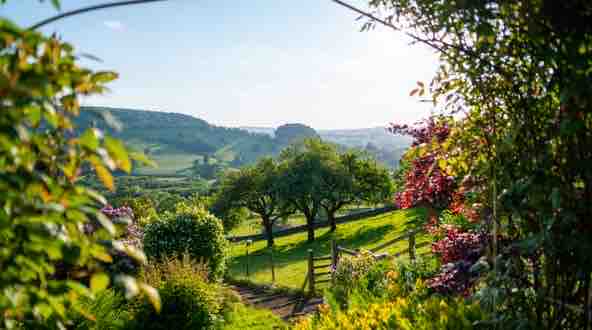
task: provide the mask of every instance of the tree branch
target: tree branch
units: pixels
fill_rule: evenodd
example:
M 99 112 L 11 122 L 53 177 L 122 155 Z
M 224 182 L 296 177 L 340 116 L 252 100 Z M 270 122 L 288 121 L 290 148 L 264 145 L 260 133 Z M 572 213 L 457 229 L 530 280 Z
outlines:
M 129 1 L 125 1 L 106 3 L 87 7 L 81 8 L 63 13 L 43 20 L 35 24 L 28 28 L 28 30 L 35 30 L 41 27 L 56 21 L 64 18 L 98 10 L 116 7 L 123 6 L 139 4 L 154 2 L 163 1 L 168 1 L 166 0 L 133 0 Z

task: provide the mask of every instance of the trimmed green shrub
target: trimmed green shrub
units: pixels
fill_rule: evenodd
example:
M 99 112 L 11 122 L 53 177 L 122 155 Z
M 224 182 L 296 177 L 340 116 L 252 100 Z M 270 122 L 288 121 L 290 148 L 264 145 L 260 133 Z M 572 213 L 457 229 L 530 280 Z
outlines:
M 224 297 L 221 293 L 221 287 L 215 283 L 208 283 L 207 266 L 203 263 L 196 263 L 185 253 L 181 259 L 175 258 L 162 259 L 159 263 L 149 264 L 144 270 L 142 276 L 146 282 L 158 289 L 161 299 L 161 310 L 158 314 L 151 305 L 142 301 L 137 301 L 134 317 L 130 324 L 129 328 L 146 330 L 175 329 L 213 329 L 222 321 L 221 317 Z
M 186 251 L 193 258 L 197 260 L 203 260 L 208 263 L 210 279 L 215 280 L 221 279 L 225 272 L 229 255 L 229 244 L 224 235 L 224 230 L 220 220 L 202 208 L 194 207 L 179 208 L 176 213 L 168 213 L 161 219 L 145 226 L 144 241 L 144 250 L 147 256 L 152 260 L 164 257 L 180 255 Z

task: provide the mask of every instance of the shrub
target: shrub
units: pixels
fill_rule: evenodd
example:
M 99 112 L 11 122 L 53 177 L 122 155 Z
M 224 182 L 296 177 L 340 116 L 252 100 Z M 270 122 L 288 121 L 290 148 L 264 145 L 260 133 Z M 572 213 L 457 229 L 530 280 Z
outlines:
M 346 256 L 341 258 L 334 272 L 335 284 L 337 286 L 343 287 L 347 291 L 348 291 L 355 287 L 358 281 L 369 272 L 376 261 L 370 252 L 366 251 L 362 251 L 358 256 Z
M 80 307 L 88 313 L 93 316 L 93 320 L 86 317 L 80 313 L 75 312 L 72 317 L 73 323 L 72 329 L 95 329 L 99 330 L 104 329 L 123 329 L 130 319 L 131 314 L 127 305 L 128 303 L 122 294 L 111 289 L 105 290 L 96 295 L 95 299 L 91 299 L 85 298 L 80 301 Z
M 144 302 L 137 302 L 133 319 L 130 324 L 130 328 L 146 330 L 155 329 L 202 329 L 213 329 L 219 321 L 222 308 L 222 300 L 220 296 L 220 287 L 214 283 L 208 283 L 208 274 L 207 265 L 193 261 L 187 253 L 180 258 L 169 258 L 161 259 L 158 263 L 150 264 L 143 270 L 142 276 L 145 281 L 159 290 L 162 305 L 160 313 L 156 313 L 152 306 Z
M 132 209 L 135 216 L 136 223 L 142 227 L 149 223 L 155 221 L 158 217 L 153 201 L 150 197 L 146 196 L 140 196 L 142 197 L 128 198 L 124 199 L 119 202 L 123 205 L 126 205 Z
M 182 207 L 175 213 L 167 213 L 162 219 L 146 225 L 143 244 L 146 255 L 153 260 L 158 258 L 170 256 L 177 256 L 187 251 L 191 257 L 198 260 L 202 259 L 208 263 L 211 279 L 216 280 L 220 279 L 224 274 L 229 254 L 229 245 L 224 236 L 224 230 L 220 221 L 202 208 L 194 207 Z
M 327 329 L 415 329 L 474 329 L 476 323 L 484 318 L 477 304 L 470 304 L 460 299 L 453 300 L 436 297 L 432 297 L 422 301 L 399 297 L 393 301 L 370 304 L 364 307 L 358 307 L 345 311 L 332 312 L 327 306 L 320 308 L 319 316 L 300 320 L 293 329 L 298 330 L 316 329 L 320 330 Z

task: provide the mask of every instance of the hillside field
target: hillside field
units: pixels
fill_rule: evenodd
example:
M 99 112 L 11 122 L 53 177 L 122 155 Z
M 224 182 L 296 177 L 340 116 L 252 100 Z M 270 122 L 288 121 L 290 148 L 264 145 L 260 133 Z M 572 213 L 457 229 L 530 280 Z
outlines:
M 361 248 L 370 249 L 404 234 L 409 227 L 407 223 L 417 217 L 425 217 L 425 209 L 410 209 L 406 210 L 399 210 L 360 220 L 338 225 L 336 233 L 330 233 L 328 228 L 321 228 L 316 230 L 316 240 L 311 243 L 306 242 L 307 234 L 304 232 L 275 239 L 275 245 L 273 250 L 276 276 L 276 285 L 294 289 L 298 289 L 302 286 L 307 268 L 308 249 L 313 249 L 316 256 L 326 255 L 330 254 L 331 239 L 336 239 L 340 246 L 355 249 Z M 249 248 L 250 257 L 246 257 L 246 242 L 232 243 L 232 256 L 229 274 L 233 279 L 246 279 L 246 266 L 248 258 L 250 275 L 249 280 L 261 284 L 271 284 L 271 271 L 269 251 L 266 247 L 266 242 L 262 240 L 253 243 Z M 408 242 L 404 240 L 380 252 L 397 252 L 406 249 Z M 420 236 L 415 239 L 417 244 L 425 242 L 429 239 L 424 236 Z M 416 251 L 420 253 L 427 252 L 430 246 L 426 246 Z

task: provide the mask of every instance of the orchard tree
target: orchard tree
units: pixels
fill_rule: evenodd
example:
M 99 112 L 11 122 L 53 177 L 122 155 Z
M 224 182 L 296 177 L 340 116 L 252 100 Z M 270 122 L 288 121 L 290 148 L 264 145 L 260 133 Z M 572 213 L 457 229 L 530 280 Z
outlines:
M 273 225 L 279 219 L 286 217 L 294 212 L 292 206 L 284 200 L 278 184 L 279 177 L 279 170 L 278 166 L 274 160 L 270 158 L 261 158 L 256 164 L 242 168 L 238 171 L 234 172 L 229 172 L 222 181 L 221 186 L 216 194 L 214 203 L 218 209 L 225 210 L 229 210 L 243 207 L 260 216 L 269 247 L 274 246 L 273 231 Z
M 322 182 L 325 171 L 324 165 L 329 157 L 332 155 L 332 147 L 326 144 L 322 143 L 320 139 L 309 138 L 304 140 L 300 143 L 291 145 L 283 150 L 280 155 L 281 165 L 281 171 L 279 182 L 282 199 L 286 201 L 305 216 L 309 242 L 314 241 L 314 232 L 317 216 L 322 207 L 321 203 L 322 199 Z
M 322 172 L 319 190 L 321 194 L 321 206 L 327 215 L 327 219 L 330 224 L 332 232 L 336 230 L 336 223 L 335 214 L 345 206 L 358 202 L 363 202 L 376 203 L 383 202 L 392 197 L 393 187 L 389 172 L 385 167 L 379 165 L 374 159 L 361 157 L 359 153 L 354 152 L 338 153 L 334 147 L 329 146 L 326 152 L 332 152 L 323 158 L 321 166 Z

